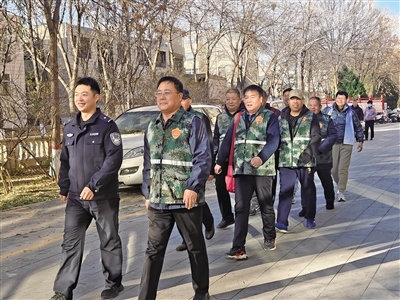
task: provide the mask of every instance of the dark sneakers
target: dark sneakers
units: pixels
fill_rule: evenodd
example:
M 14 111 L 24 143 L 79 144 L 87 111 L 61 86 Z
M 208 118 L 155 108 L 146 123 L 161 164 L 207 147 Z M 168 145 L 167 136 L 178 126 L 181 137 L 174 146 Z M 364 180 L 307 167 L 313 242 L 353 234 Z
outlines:
M 179 245 L 176 249 L 176 251 L 182 251 L 187 250 L 187 246 L 185 242 L 183 240 L 182 244 Z
M 124 290 L 124 286 L 121 284 L 117 286 L 108 287 L 110 286 L 108 286 L 102 291 L 101 296 L 102 299 L 112 299 L 118 296 L 120 292 Z
M 272 251 L 276 249 L 276 241 L 275 239 L 271 239 L 269 240 L 265 240 L 264 242 L 263 249 L 267 251 Z
M 213 235 L 214 237 L 215 231 L 214 225 L 213 225 L 210 231 L 207 231 L 206 229 L 205 234 L 205 238 L 208 240 L 212 239 Z
M 65 300 L 67 299 L 64 294 L 57 292 L 56 292 L 54 296 L 49 299 L 54 300 Z
M 226 221 L 228 220 L 222 220 L 217 226 L 218 229 L 224 229 L 230 225 L 234 224 L 234 220 Z
M 245 249 L 245 247 L 232 247 L 229 252 L 225 254 L 225 258 L 229 259 L 240 260 L 247 260 L 248 258 Z
M 331 210 L 334 209 L 334 202 L 332 201 L 328 202 L 326 202 L 326 208 L 327 210 Z

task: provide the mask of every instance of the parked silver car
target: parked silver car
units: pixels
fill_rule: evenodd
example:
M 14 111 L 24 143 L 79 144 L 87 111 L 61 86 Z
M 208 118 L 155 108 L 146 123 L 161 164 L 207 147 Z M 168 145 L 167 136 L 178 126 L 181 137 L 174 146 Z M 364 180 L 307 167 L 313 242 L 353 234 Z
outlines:
M 123 153 L 124 155 L 122 165 L 119 171 L 119 179 L 120 185 L 137 185 L 142 183 L 143 158 L 144 148 L 144 133 L 150 121 L 158 116 L 160 112 L 157 106 L 144 106 L 131 109 L 128 110 L 119 116 L 115 121 L 121 133 L 123 146 Z M 221 112 L 220 108 L 216 106 L 203 104 L 195 104 L 191 106 L 196 110 L 205 114 L 209 117 L 212 129 L 214 128 L 217 115 Z

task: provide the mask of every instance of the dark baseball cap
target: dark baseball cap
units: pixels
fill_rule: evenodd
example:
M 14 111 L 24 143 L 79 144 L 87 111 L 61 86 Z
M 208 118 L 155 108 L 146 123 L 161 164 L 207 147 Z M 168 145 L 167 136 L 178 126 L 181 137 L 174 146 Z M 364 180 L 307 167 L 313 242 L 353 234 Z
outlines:
M 191 97 L 190 93 L 187 89 L 183 89 L 183 94 L 182 99 L 191 99 Z

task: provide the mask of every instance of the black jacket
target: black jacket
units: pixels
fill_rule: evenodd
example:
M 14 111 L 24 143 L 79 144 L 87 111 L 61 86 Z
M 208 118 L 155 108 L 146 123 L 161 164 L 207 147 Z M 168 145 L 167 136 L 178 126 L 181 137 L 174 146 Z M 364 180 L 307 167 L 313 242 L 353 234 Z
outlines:
M 71 198 L 78 199 L 84 187 L 89 187 L 94 194 L 93 200 L 109 199 L 118 197 L 118 172 L 122 162 L 123 154 L 121 138 L 118 128 L 114 121 L 97 109 L 95 113 L 90 119 L 86 121 L 84 127 L 80 128 L 81 113 L 78 113 L 76 117 L 69 123 L 65 126 L 64 131 L 61 156 L 60 155 L 61 165 L 59 179 L 60 194 Z

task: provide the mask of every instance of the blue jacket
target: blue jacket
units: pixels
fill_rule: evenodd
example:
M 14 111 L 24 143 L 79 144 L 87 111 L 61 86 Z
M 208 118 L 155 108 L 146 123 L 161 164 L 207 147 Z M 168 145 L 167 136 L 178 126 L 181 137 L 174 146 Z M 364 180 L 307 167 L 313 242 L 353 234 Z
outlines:
M 356 114 L 348 104 L 345 104 L 344 108 L 340 111 L 334 102 L 333 105 L 325 108 L 322 112 L 325 114 L 330 115 L 335 125 L 337 131 L 338 139 L 336 140 L 336 144 L 354 144 L 354 137 L 357 142 L 363 142 L 364 134 L 361 123 Z
M 102 113 L 98 108 L 94 115 L 81 126 L 81 113 L 78 113 L 76 117 L 65 126 L 63 135 L 62 150 L 60 158 L 61 164 L 58 184 L 60 188 L 60 194 L 78 200 L 82 191 L 86 186 L 94 193 L 94 197 L 92 201 L 106 199 L 118 198 L 118 190 L 119 186 L 118 177 L 118 172 L 122 162 L 123 155 L 123 151 L 120 134 L 117 126 L 113 120 Z

